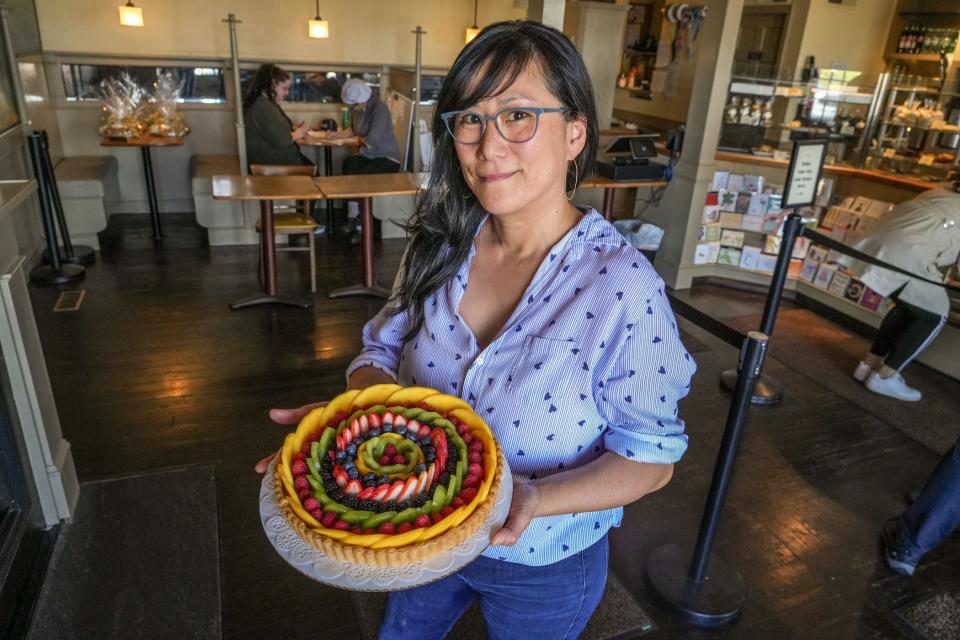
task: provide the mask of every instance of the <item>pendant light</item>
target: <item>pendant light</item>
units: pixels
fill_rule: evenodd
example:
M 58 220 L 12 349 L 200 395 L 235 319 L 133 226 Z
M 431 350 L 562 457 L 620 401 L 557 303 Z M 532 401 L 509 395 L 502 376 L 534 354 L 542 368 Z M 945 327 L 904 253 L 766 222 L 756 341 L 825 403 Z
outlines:
M 143 27 L 144 23 L 142 9 L 135 7 L 131 0 L 127 1 L 126 5 L 121 5 L 117 8 L 119 9 L 120 23 L 122 26 Z
M 477 25 L 477 10 L 478 0 L 474 0 L 474 18 L 472 26 L 467 28 L 465 38 L 465 44 L 469 43 L 477 36 L 481 29 Z
M 321 18 L 319 11 L 319 0 L 316 0 L 316 18 L 308 21 L 308 34 L 310 38 L 324 39 L 329 37 L 329 28 L 328 21 Z

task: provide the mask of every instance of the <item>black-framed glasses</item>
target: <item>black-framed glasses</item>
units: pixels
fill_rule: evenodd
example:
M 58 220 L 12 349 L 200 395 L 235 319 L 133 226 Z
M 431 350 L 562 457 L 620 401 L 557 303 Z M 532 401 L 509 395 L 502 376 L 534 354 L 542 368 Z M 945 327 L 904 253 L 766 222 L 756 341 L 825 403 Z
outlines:
M 569 110 L 564 108 L 524 107 L 510 107 L 488 116 L 472 111 L 465 110 L 440 113 L 441 117 L 448 131 L 455 141 L 462 144 L 477 144 L 482 140 L 488 121 L 494 121 L 497 131 L 505 140 L 515 143 L 524 143 L 533 138 L 538 128 L 540 116 L 545 113 L 565 113 Z

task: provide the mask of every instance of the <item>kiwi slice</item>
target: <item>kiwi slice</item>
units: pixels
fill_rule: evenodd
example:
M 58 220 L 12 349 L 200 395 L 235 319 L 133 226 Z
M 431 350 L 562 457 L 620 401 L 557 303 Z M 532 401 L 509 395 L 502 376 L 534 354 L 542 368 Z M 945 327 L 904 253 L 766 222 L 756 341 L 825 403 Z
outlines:
M 400 512 L 394 514 L 390 521 L 394 524 L 397 525 L 407 522 L 412 522 L 419 514 L 419 510 L 416 508 L 408 508 Z
M 371 511 L 359 511 L 349 510 L 339 516 L 341 519 L 351 524 L 358 524 L 377 514 Z
M 377 529 L 382 524 L 390 521 L 397 514 L 391 511 L 389 512 L 385 512 L 373 515 L 364 520 L 360 525 L 361 529 Z

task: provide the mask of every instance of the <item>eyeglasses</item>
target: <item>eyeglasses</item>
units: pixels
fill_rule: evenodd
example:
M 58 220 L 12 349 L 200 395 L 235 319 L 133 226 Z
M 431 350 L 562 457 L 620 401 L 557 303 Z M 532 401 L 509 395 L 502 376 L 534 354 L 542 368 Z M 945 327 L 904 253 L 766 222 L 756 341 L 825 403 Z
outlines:
M 486 116 L 473 111 L 462 110 L 442 113 L 441 117 L 448 131 L 455 141 L 462 144 L 477 144 L 482 140 L 488 121 L 494 121 L 497 131 L 505 140 L 515 143 L 524 143 L 533 138 L 538 128 L 540 116 L 545 113 L 567 113 L 567 108 L 524 107 L 504 109 L 492 115 Z

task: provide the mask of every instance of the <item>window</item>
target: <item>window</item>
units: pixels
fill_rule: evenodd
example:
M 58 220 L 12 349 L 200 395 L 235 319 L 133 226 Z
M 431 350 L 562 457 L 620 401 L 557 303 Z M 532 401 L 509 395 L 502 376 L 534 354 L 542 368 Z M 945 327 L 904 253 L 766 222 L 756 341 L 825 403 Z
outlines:
M 340 93 L 343 83 L 352 78 L 361 78 L 370 84 L 374 92 L 379 92 L 382 74 L 374 72 L 352 72 L 321 70 L 311 71 L 287 70 L 291 77 L 291 88 L 285 101 L 295 103 L 341 103 Z M 241 69 L 240 75 L 242 90 L 245 96 L 255 73 L 255 69 Z
M 97 101 L 96 91 L 101 81 L 108 78 L 118 78 L 125 72 L 143 88 L 151 87 L 160 73 L 171 72 L 184 81 L 179 101 L 185 103 L 224 103 L 226 99 L 223 69 L 213 67 L 174 67 L 76 64 L 61 64 L 66 97 L 68 101 Z

